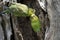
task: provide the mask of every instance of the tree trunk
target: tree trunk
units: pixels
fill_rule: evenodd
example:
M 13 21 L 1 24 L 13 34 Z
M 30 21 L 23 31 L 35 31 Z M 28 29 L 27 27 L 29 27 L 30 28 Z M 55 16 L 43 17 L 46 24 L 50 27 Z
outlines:
M 60 40 L 60 0 L 47 0 L 47 5 L 48 3 L 47 8 L 47 10 L 50 21 L 50 27 L 48 31 L 45 35 L 45 40 Z

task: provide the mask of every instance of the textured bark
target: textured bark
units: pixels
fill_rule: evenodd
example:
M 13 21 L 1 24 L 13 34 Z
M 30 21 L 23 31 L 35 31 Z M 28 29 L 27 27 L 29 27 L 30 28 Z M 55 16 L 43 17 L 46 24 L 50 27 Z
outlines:
M 1 24 L 2 22 L 2 17 L 0 15 L 0 40 L 4 40 L 4 34 L 3 29 Z
M 49 19 L 48 19 L 46 14 L 48 14 L 41 7 L 39 3 L 37 0 L 22 0 L 20 1 L 18 0 L 18 2 L 21 2 L 21 3 L 28 5 L 28 7 L 34 8 L 36 10 L 36 14 L 39 18 L 41 22 L 41 29 L 40 29 L 40 32 L 38 32 L 36 33 L 32 30 L 32 28 L 31 28 L 31 23 L 30 23 L 30 20 L 29 17 L 19 17 L 17 18 L 17 17 L 13 17 L 13 15 L 10 17 L 11 16 L 5 15 L 5 16 L 3 15 L 3 20 L 4 20 L 4 22 L 6 22 L 6 25 L 5 26 L 8 25 L 9 27 L 6 27 L 6 29 L 10 30 L 11 32 L 12 32 L 12 35 L 6 37 L 6 40 L 44 40 L 44 37 L 47 36 L 45 35 L 45 29 L 46 27 L 45 26 L 49 26 L 49 23 L 48 22 L 49 22 Z M 8 32 L 5 32 L 6 35 L 5 36 L 7 35 Z M 10 19 L 7 19 L 8 16 Z M 45 25 L 45 23 L 48 25 Z M 10 27 L 11 27 L 11 30 L 10 30 Z M 8 38 L 8 37 L 10 37 Z M 49 14 L 50 15 L 50 14 Z M 45 21 L 46 20 L 46 21 Z M 47 23 L 48 23 L 48 24 Z M 11 25 L 10 25 L 11 24 Z M 10 26 L 9 25 L 10 25 Z M 47 28 L 48 29 L 48 28 Z M 4 30 L 5 30 L 5 29 Z M 7 30 L 6 30 L 7 31 Z M 12 31 L 11 31 L 12 30 Z M 47 30 L 46 30 L 47 31 Z M 47 32 L 46 32 L 47 33 Z
M 2 14 L 2 16 L 0 13 L 0 40 L 11 40 L 11 38 L 10 38 L 12 34 L 10 21 L 10 16 L 6 14 Z
M 36 10 L 36 13 L 35 13 L 39 18 L 41 22 L 41 26 L 39 27 L 41 27 L 40 32 L 37 32 L 37 34 L 38 40 L 44 40 L 45 35 L 44 37 L 45 33 L 45 15 L 47 14 L 40 6 L 39 2 L 36 0 L 31 0 L 33 1 L 29 0 L 31 1 L 21 1 L 21 3 L 25 4 L 32 8 Z M 47 17 L 46 16 L 46 18 L 47 18 Z M 47 21 L 47 20 L 46 19 L 46 21 Z
M 48 31 L 45 36 L 45 40 L 60 40 L 60 0 L 47 0 L 47 5 L 48 3 L 47 8 L 47 10 L 50 21 L 50 27 Z
M 24 40 L 38 40 L 36 35 L 34 31 L 32 30 L 30 21 L 29 17 L 18 17 L 18 23 L 19 27 L 18 25 L 18 30 L 20 30 L 22 34 Z
M 17 20 L 16 17 L 11 16 L 8 14 L 0 14 L 0 40 L 22 40 L 23 37 L 22 36 L 20 30 L 17 29 L 18 27 L 16 20 Z M 18 36 L 19 36 L 19 37 L 18 38 Z
M 3 14 L 2 17 L 3 21 L 2 22 L 2 26 L 3 26 L 5 30 L 4 30 L 6 34 L 7 40 L 10 40 L 10 38 L 12 34 L 11 30 L 12 32 L 11 27 L 10 20 L 10 16 L 6 14 Z

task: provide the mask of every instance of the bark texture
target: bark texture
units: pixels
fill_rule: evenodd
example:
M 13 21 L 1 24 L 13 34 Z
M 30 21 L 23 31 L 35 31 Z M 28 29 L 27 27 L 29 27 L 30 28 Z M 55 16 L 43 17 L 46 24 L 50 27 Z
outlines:
M 48 3 L 47 8 L 47 10 L 50 21 L 50 27 L 48 31 L 45 36 L 45 40 L 60 40 L 60 0 L 47 0 L 47 5 Z
M 40 27 L 41 27 L 40 32 L 37 32 L 37 37 L 38 37 L 38 40 L 44 40 L 44 35 L 45 35 L 45 15 L 46 15 L 46 12 L 40 6 L 39 2 L 37 0 L 28 0 L 27 2 L 26 0 L 20 1 L 20 3 L 22 3 L 28 5 L 28 7 L 30 7 L 36 10 L 36 13 L 35 14 L 38 16 L 41 22 L 41 26 Z M 46 18 L 48 18 L 46 17 Z M 18 1 L 19 2 L 19 1 Z M 46 21 L 47 21 L 47 20 Z
M 36 33 L 33 31 L 33 29 L 31 28 L 31 23 L 30 23 L 30 20 L 29 17 L 14 17 L 13 15 L 5 15 L 6 14 L 2 15 L 2 19 L 4 19 L 2 20 L 3 23 L 2 23 L 4 27 L 3 28 L 4 28 L 4 30 L 1 28 L 1 30 L 3 30 L 3 31 L 1 31 L 1 34 L 3 34 L 2 36 L 5 36 L 5 38 L 6 40 L 44 40 L 44 38 L 47 34 L 45 35 L 45 30 L 46 30 L 46 33 L 49 33 L 47 32 L 48 31 L 48 28 L 47 27 L 49 27 L 49 18 L 48 18 L 48 15 L 47 12 L 44 11 L 41 7 L 39 3 L 37 0 L 21 0 L 21 1 L 18 0 L 17 2 L 22 3 L 28 5 L 28 7 L 34 8 L 36 10 L 36 13 L 35 14 L 38 16 L 41 22 L 41 29 L 40 29 L 40 32 L 38 32 Z M 8 36 L 9 33 L 13 33 Z M 45 39 L 47 39 L 48 40 L 47 36 Z M 7 26 L 5 27 L 5 26 Z M 47 26 L 45 27 L 45 26 Z M 4 31 L 4 33 L 3 32 Z M 8 32 L 8 31 L 10 31 Z M 48 12 L 49 13 L 49 12 Z M 50 15 L 50 14 L 49 14 Z M 5 24 L 4 24 L 5 23 Z M 47 28 L 47 29 L 46 29 Z M 4 30 L 5 30 L 5 31 Z M 4 40 L 4 39 L 3 40 Z

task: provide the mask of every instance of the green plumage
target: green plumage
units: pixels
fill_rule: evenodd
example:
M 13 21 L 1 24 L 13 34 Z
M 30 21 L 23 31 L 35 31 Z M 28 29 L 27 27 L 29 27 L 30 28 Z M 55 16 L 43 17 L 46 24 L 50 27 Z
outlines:
M 40 31 L 40 27 L 41 25 L 39 19 L 35 14 L 35 10 L 30 8 L 29 9 L 29 13 L 30 17 L 31 25 L 34 31 L 36 32 Z
M 30 16 L 31 23 L 32 29 L 36 32 L 40 31 L 40 25 L 41 27 L 40 22 L 38 18 L 35 14 L 35 10 L 31 8 L 28 8 L 26 5 L 18 3 L 14 3 L 9 7 L 10 8 L 4 11 L 7 13 L 12 12 L 14 16 L 20 17 L 21 16 L 25 16 L 23 17 Z
M 40 31 L 40 25 L 41 27 L 40 22 L 38 18 L 34 13 L 30 18 L 31 22 L 31 25 L 34 31 L 36 32 Z

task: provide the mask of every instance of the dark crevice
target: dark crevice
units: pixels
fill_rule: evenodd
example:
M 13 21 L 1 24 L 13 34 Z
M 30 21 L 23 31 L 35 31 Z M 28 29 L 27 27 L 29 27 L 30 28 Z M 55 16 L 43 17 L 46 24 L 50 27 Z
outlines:
M 12 31 L 11 40 L 15 40 L 14 30 L 13 26 L 12 17 L 10 13 L 10 22 Z
M 31 26 L 30 20 L 29 17 L 19 17 L 17 20 L 19 25 L 18 29 L 20 30 L 24 39 L 25 40 L 38 40 L 37 35 L 33 30 Z

